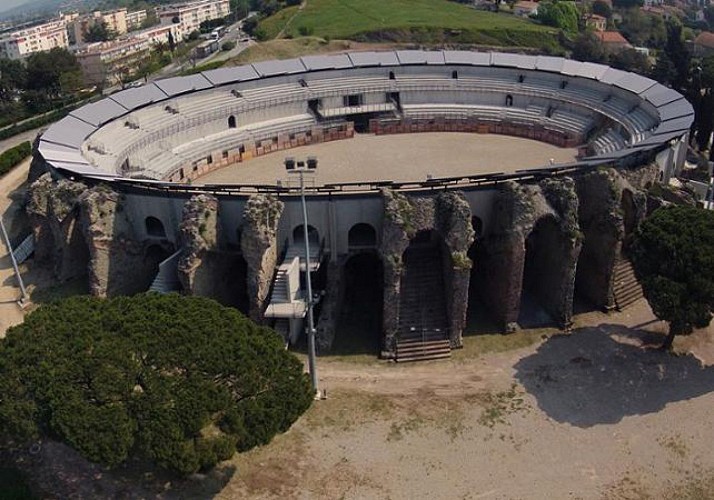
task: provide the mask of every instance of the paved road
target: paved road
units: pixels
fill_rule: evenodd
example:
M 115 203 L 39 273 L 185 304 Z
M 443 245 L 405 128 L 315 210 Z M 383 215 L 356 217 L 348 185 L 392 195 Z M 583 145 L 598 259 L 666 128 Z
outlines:
M 25 132 L 21 133 L 17 135 L 4 140 L 0 140 L 0 153 L 17 145 L 25 141 L 29 141 L 32 142 L 40 131 L 48 127 L 50 125 L 45 125 L 45 126 Z

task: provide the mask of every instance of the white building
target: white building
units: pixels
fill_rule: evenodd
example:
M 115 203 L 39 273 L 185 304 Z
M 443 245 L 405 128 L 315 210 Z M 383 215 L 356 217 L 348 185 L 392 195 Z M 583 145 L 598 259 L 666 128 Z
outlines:
M 128 31 L 135 30 L 140 28 L 142 23 L 147 19 L 147 10 L 137 10 L 139 11 L 127 12 L 126 17 L 126 23 Z
M 180 37 L 187 37 L 190 33 L 199 29 L 201 23 L 208 20 L 218 19 L 228 16 L 230 12 L 229 0 L 201 0 L 182 4 L 164 6 L 156 10 L 162 25 L 166 25 L 173 24 L 178 26 Z
M 168 44 L 169 32 L 174 31 L 174 38 L 177 39 L 176 26 L 158 26 L 138 32 L 134 32 L 112 41 L 91 44 L 76 53 L 86 84 L 100 84 L 104 83 L 113 84 L 120 83 L 121 79 L 133 73 L 149 55 L 153 46 L 160 43 Z
M 57 47 L 62 48 L 68 48 L 68 39 L 65 20 L 56 20 L 38 25 L 7 32 L 0 35 L 0 57 L 4 57 L 12 59 L 20 59 L 37 52 L 47 51 Z

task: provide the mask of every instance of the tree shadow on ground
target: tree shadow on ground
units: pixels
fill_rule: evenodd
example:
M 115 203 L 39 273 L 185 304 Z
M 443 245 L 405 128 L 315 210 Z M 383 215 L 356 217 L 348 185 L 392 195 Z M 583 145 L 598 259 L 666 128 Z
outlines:
M 515 364 L 516 378 L 537 401 L 539 407 L 551 418 L 558 422 L 584 427 L 618 422 L 627 416 L 658 412 L 668 403 L 689 399 L 714 391 L 714 367 L 706 367 L 692 355 L 676 355 L 650 348 L 658 339 L 650 332 L 629 328 L 619 325 L 604 324 L 596 327 L 580 328 L 571 334 L 551 337 L 540 346 L 536 352 Z

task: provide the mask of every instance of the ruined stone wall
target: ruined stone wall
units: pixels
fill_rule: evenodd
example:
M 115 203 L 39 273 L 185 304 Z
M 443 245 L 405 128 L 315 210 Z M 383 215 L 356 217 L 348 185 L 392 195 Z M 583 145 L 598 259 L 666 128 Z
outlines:
M 318 353 L 324 353 L 330 350 L 334 341 L 345 292 L 344 287 L 345 271 L 344 267 L 347 259 L 344 257 L 337 261 L 329 261 L 327 271 L 327 279 L 325 291 L 325 297 L 321 305 L 320 315 L 316 335 L 316 346 Z
M 531 283 L 540 303 L 561 326 L 567 326 L 571 320 L 575 271 L 580 248 L 580 237 L 577 219 L 578 202 L 573 181 L 568 178 L 543 180 L 539 185 L 525 186 L 512 182 L 504 183 L 495 202 L 496 206 L 490 232 L 484 239 L 480 253 L 483 262 L 476 262 L 481 296 L 491 315 L 507 332 L 516 329 L 520 308 L 526 258 L 527 240 L 538 222 L 551 217 L 557 228 L 557 235 L 541 235 L 532 244 L 539 248 L 531 257 L 542 276 Z
M 64 281 L 86 275 L 88 270 L 89 253 L 82 231 L 78 198 L 87 189 L 84 184 L 63 180 L 54 182 L 47 172 L 33 182 L 28 189 L 26 209 L 35 239 L 35 260 L 40 263 L 51 266 L 57 280 Z
M 243 256 L 247 264 L 247 288 L 250 302 L 249 311 L 250 316 L 254 321 L 263 322 L 263 315 L 274 275 L 278 257 L 277 231 L 284 204 L 275 197 L 270 195 L 257 194 L 250 197 L 245 207 L 243 216 L 245 221 L 242 232 L 241 245 Z
M 384 204 L 384 220 L 379 251 L 384 267 L 384 307 L 383 311 L 384 355 L 389 356 L 394 352 L 399 323 L 400 286 L 403 269 L 402 257 L 411 240 L 419 231 L 434 230 L 440 234 L 447 248 L 446 255 L 450 257 L 443 262 L 446 284 L 445 291 L 448 315 L 450 323 L 450 342 L 453 347 L 460 347 L 462 343 L 462 333 L 465 325 L 471 262 L 466 253 L 473 241 L 474 235 L 471 225 L 471 212 L 468 204 L 460 192 L 444 192 L 434 197 L 411 197 L 385 189 L 382 193 Z
M 91 293 L 96 296 L 105 297 L 120 295 L 128 295 L 148 290 L 157 268 L 157 259 L 147 258 L 147 251 L 152 243 L 137 235 L 134 224 L 127 215 L 125 196 L 103 185 L 98 185 L 84 192 L 79 198 L 83 234 L 88 246 L 90 258 L 89 267 L 89 285 Z
M 184 205 L 182 220 L 180 227 L 180 237 L 182 252 L 178 265 L 178 277 L 186 294 L 212 298 L 225 305 L 239 307 L 243 305 L 242 298 L 245 294 L 245 274 L 242 257 L 237 251 L 229 250 L 225 242 L 219 221 L 219 201 L 214 195 L 199 194 L 191 197 Z

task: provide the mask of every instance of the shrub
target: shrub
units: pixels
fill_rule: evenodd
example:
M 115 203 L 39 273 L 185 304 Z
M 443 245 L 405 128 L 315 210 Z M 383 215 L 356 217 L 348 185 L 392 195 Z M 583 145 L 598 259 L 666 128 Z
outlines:
M 227 41 L 222 44 L 221 49 L 223 51 L 229 51 L 235 48 L 236 46 L 236 42 L 234 41 Z
M 76 297 L 44 305 L 27 316 L 23 324 L 10 329 L 0 344 L 0 433 L 4 445 L 26 445 L 28 441 L 45 436 L 65 442 L 91 461 L 113 467 L 132 458 L 147 459 L 160 466 L 184 475 L 209 468 L 236 452 L 268 443 L 275 434 L 286 430 L 310 406 L 313 394 L 301 363 L 283 347 L 282 340 L 274 331 L 257 325 L 233 309 L 227 308 L 207 298 L 147 294 L 105 300 L 89 297 Z
M 0 177 L 4 175 L 30 155 L 32 151 L 31 145 L 29 141 L 24 142 L 0 154 Z

